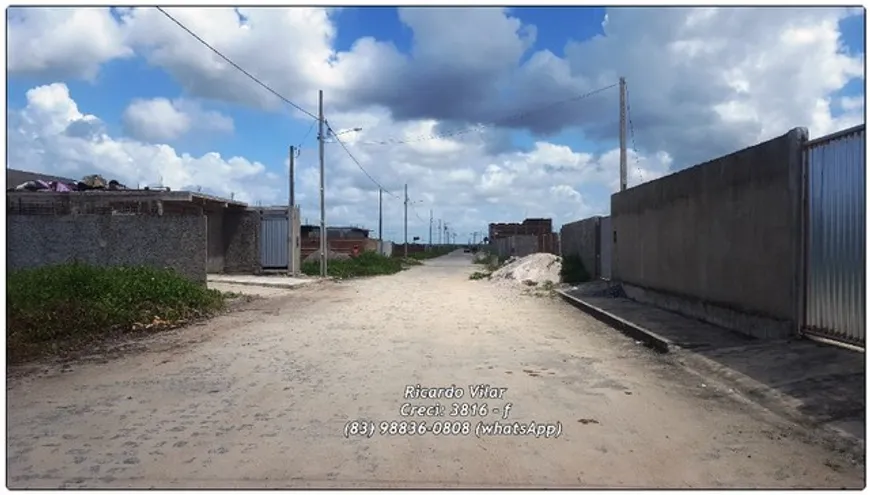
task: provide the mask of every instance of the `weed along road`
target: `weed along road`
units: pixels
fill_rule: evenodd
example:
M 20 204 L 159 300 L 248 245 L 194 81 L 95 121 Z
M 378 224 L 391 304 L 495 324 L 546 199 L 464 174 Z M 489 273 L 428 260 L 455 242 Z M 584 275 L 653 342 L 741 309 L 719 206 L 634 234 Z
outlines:
M 8 386 L 7 484 L 10 488 L 97 487 L 215 488 L 294 487 L 863 487 L 863 467 L 824 446 L 807 432 L 729 394 L 552 297 L 530 297 L 516 288 L 468 278 L 476 270 L 467 254 L 456 252 L 395 275 L 306 286 L 250 303 L 237 311 L 194 326 L 156 335 L 113 353 L 67 364 L 12 371 Z

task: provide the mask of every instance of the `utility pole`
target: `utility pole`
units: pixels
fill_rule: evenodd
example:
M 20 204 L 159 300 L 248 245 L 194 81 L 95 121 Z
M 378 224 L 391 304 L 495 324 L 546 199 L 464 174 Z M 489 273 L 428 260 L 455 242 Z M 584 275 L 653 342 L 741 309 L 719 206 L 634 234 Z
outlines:
M 383 242 L 383 229 L 382 231 L 383 223 L 382 198 L 383 189 L 379 187 L 379 209 L 378 232 L 379 241 Z
M 320 240 L 320 267 L 321 277 L 327 277 L 327 238 L 325 212 L 325 185 L 324 146 L 325 142 L 324 129 L 323 104 L 323 91 L 319 90 L 319 132 L 318 134 L 319 148 L 320 176 L 320 201 L 321 217 Z
M 404 189 L 404 255 L 407 259 L 408 255 L 408 243 L 407 228 L 408 224 L 407 215 L 408 201 L 407 184 L 405 184 Z
M 442 222 L 441 218 L 440 220 L 439 218 L 438 231 L 438 242 L 439 246 L 442 245 L 443 241 L 442 232 L 443 234 Z
M 431 250 L 433 242 L 432 241 L 433 222 L 434 222 L 433 216 L 433 212 L 430 208 L 430 218 L 429 233 L 428 242 L 430 250 Z
M 296 232 L 294 226 L 295 190 L 295 147 L 291 145 L 289 149 L 289 205 L 287 218 L 288 222 L 288 275 L 296 275 L 295 258 Z
M 626 190 L 627 186 L 627 167 L 626 130 L 626 82 L 624 77 L 619 78 L 619 95 L 620 99 L 619 106 L 619 132 L 620 166 L 619 172 L 620 182 L 620 191 Z

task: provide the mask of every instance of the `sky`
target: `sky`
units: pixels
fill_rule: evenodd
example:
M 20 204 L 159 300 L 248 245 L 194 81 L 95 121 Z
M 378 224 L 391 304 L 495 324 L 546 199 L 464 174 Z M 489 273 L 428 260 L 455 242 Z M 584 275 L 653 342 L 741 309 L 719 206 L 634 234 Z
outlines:
M 164 14 L 151 7 L 121 8 L 24 7 L 7 9 L 7 167 L 77 178 L 96 173 L 134 187 L 163 184 L 174 189 L 195 190 L 265 206 L 288 204 L 288 147 L 296 145 L 296 194 L 304 222 L 319 223 L 319 169 L 316 120 L 319 90 L 323 90 L 325 119 L 335 134 L 324 141 L 327 224 L 378 228 L 378 189 L 383 189 L 384 239 L 403 240 L 403 188 L 408 185 L 408 236 L 429 240 L 430 225 L 446 224 L 462 243 L 494 222 L 518 222 L 527 217 L 550 217 L 558 225 L 607 213 L 619 182 L 619 77 L 626 79 L 628 99 L 628 183 L 632 187 L 805 126 L 814 138 L 864 122 L 864 9 L 767 7 L 748 8 L 618 7 L 463 8 L 377 7 L 331 8 L 165 8 L 169 15 L 298 108 L 283 101 L 212 52 Z

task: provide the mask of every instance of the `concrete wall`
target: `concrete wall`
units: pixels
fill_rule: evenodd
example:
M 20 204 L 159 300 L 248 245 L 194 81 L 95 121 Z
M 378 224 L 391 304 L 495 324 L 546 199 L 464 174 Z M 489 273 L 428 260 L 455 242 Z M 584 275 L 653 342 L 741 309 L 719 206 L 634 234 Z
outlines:
M 204 283 L 206 279 L 206 219 L 203 215 L 190 216 L 91 215 L 48 216 L 8 215 L 7 220 L 7 270 L 13 270 L 60 264 L 75 261 L 98 265 L 145 265 L 171 268 L 189 279 Z
M 516 235 L 511 237 L 497 238 L 495 241 L 496 254 L 500 257 L 508 257 L 512 256 L 523 257 L 538 252 L 538 237 L 534 235 Z
M 561 256 L 580 256 L 587 271 L 594 278 L 601 276 L 599 263 L 600 249 L 600 223 L 601 217 L 595 216 L 586 219 L 564 224 L 560 230 Z
M 796 129 L 783 136 L 614 195 L 611 202 L 612 222 L 616 237 L 614 248 L 614 278 L 646 292 L 655 291 L 657 298 L 668 297 L 673 309 L 754 335 L 774 336 L 777 332 L 789 334 L 796 324 L 799 275 L 800 229 L 801 147 L 806 138 L 806 129 Z M 738 313 L 756 316 L 749 328 L 744 320 L 727 316 Z M 710 317 L 718 312 L 726 317 Z
M 224 273 L 233 274 L 254 274 L 262 272 L 260 248 L 260 215 L 258 211 L 252 210 L 226 210 L 223 215 L 222 228 L 222 234 L 225 248 L 224 253 Z
M 389 257 L 392 256 L 393 250 L 393 243 L 390 241 L 379 241 L 378 251 L 381 255 Z
M 207 273 L 223 273 L 225 266 L 225 254 L 226 248 L 223 235 L 223 218 L 224 216 L 222 211 L 206 211 L 207 225 Z

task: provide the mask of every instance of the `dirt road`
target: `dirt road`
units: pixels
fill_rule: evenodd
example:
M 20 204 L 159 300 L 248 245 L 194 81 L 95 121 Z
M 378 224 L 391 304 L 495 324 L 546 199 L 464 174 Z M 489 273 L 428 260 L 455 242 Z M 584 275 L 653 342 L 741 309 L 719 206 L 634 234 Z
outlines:
M 467 277 L 474 270 L 467 255 L 453 254 L 394 276 L 301 288 L 204 324 L 151 338 L 142 350 L 119 357 L 47 369 L 9 380 L 8 389 L 7 481 L 9 487 L 489 487 L 864 487 L 863 467 L 811 440 L 805 432 L 743 403 L 590 318 L 557 299 L 532 297 Z M 430 428 L 443 428 L 443 421 L 459 422 L 459 434 L 385 435 L 345 437 L 347 423 L 358 418 L 376 422 L 425 421 Z M 475 436 L 478 422 L 553 424 L 559 436 Z M 464 388 L 462 399 L 405 399 L 407 385 Z M 404 404 L 446 406 L 445 417 L 404 417 L 399 413 Z M 450 417 L 451 403 L 488 404 L 488 417 Z M 503 389 L 500 399 L 472 399 L 468 387 L 480 383 Z M 469 421 L 468 435 L 463 435 L 462 421 Z

